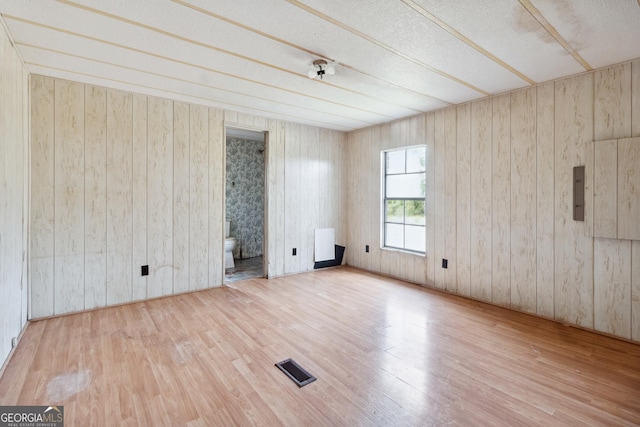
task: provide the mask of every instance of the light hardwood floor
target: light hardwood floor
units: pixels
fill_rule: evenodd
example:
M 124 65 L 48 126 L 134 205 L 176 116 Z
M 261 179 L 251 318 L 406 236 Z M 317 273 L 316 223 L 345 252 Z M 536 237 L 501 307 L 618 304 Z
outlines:
M 585 425 L 640 425 L 640 346 L 525 315 L 345 267 L 268 280 L 255 279 L 220 288 L 30 323 L 0 381 L 0 404 L 64 405 L 67 425 L 188 426 L 235 425 Z M 273 365 L 290 356 L 319 379 L 300 389 Z

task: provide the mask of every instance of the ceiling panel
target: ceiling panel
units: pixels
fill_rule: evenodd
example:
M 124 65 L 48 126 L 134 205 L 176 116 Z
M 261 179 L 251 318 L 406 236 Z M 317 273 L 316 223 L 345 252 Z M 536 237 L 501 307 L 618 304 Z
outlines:
M 425 70 L 435 70 L 447 76 L 463 81 L 472 88 L 484 93 L 500 92 L 510 88 L 523 86 L 527 83 L 516 75 L 500 66 L 472 48 L 400 1 L 363 0 L 356 2 L 347 2 L 340 0 L 305 0 L 295 3 L 305 7 L 311 13 L 317 13 L 333 22 L 339 22 L 359 33 L 366 35 L 369 40 L 378 43 L 397 55 L 421 65 Z M 340 21 L 340 17 L 349 17 L 347 22 Z M 477 70 L 486 70 L 478 74 Z
M 295 46 L 298 51 L 293 69 L 307 71 L 315 58 L 320 57 L 335 61 L 338 65 L 337 77 L 345 73 L 345 69 L 354 71 L 353 76 L 348 78 L 346 88 L 355 89 L 362 81 L 370 81 L 375 87 L 365 93 L 373 94 L 384 88 L 394 91 L 411 92 L 428 97 L 442 105 L 448 103 L 455 103 L 481 96 L 483 94 L 451 79 L 430 71 L 415 63 L 407 60 L 355 34 L 288 3 L 281 0 L 277 2 L 248 0 L 238 0 L 236 8 L 222 8 L 217 2 L 215 11 L 207 0 L 180 0 L 180 3 L 217 17 L 225 13 L 224 19 L 232 21 L 272 39 Z M 274 13 L 283 15 L 278 19 L 273 18 Z M 382 99 L 388 99 L 385 95 Z
M 450 30 L 455 31 L 458 37 L 470 40 L 474 44 L 476 49 L 524 75 L 534 82 L 542 82 L 585 71 L 566 50 L 562 48 L 527 10 L 521 3 L 511 0 L 494 0 L 490 2 L 470 2 L 466 0 L 452 0 L 445 2 L 437 0 L 415 0 L 420 9 L 426 11 L 435 19 L 442 20 Z M 546 62 L 553 64 L 553 67 L 540 66 L 540 57 L 536 52 L 544 52 Z M 459 13 L 463 9 L 467 13 Z
M 0 14 L 30 72 L 142 93 L 339 130 L 356 129 L 452 105 L 640 57 L 640 6 L 636 0 L 495 0 L 479 2 L 464 0 L 361 0 L 354 2 L 335 0 L 153 0 L 134 2 L 127 0 L 21 0 L 0 0 Z M 324 59 L 335 65 L 336 74 L 318 80 L 306 77 L 314 59 Z
M 579 2 L 566 0 L 535 0 L 534 5 L 592 68 L 598 68 L 638 58 L 640 54 L 640 3 L 636 0 L 583 0 Z

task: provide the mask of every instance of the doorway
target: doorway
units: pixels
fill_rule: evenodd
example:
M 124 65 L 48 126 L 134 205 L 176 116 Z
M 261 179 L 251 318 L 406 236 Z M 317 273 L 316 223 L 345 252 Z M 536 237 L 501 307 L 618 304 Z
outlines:
M 265 276 L 266 254 L 266 201 L 267 132 L 228 126 L 225 131 L 225 225 L 224 284 Z

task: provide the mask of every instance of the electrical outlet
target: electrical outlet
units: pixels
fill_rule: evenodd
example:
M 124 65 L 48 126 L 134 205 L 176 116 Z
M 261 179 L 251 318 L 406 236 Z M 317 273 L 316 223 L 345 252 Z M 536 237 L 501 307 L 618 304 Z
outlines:
M 297 248 L 293 248 L 292 255 L 295 256 L 297 255 Z
M 149 267 L 148 265 L 144 265 L 142 266 L 141 267 L 141 276 L 148 276 L 149 274 Z
M 367 253 L 371 252 L 370 251 L 369 245 L 366 245 L 365 248 L 365 252 Z
M 446 259 L 442 259 L 442 267 L 443 269 L 447 269 L 448 267 L 448 260 Z

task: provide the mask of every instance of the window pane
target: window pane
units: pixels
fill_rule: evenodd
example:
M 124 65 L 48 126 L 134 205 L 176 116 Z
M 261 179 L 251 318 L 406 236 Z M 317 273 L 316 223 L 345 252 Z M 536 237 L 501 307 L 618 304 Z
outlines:
M 405 228 L 405 249 L 410 250 L 421 252 L 425 252 L 426 246 L 426 241 L 425 228 L 420 226 L 416 226 L 407 225 Z
M 405 150 L 399 151 L 386 152 L 386 173 L 389 174 L 405 173 Z
M 383 150 L 384 168 L 383 181 L 384 199 L 384 238 L 383 247 L 403 249 L 424 253 L 426 248 L 426 223 L 425 208 L 426 186 L 426 147 L 422 146 L 385 152 Z
M 420 201 L 409 200 L 405 202 L 406 209 L 405 214 L 405 224 L 422 225 L 426 225 L 425 220 L 425 201 Z
M 386 198 L 425 198 L 425 177 L 424 173 L 418 173 L 418 174 L 386 176 Z
M 385 245 L 393 247 L 402 248 L 404 247 L 403 234 L 404 226 L 396 224 L 385 224 Z
M 404 200 L 386 200 L 386 221 L 389 222 L 404 223 Z
M 425 172 L 425 167 L 426 147 L 419 147 L 417 148 L 407 150 L 407 160 L 406 171 L 407 173 L 418 172 Z

